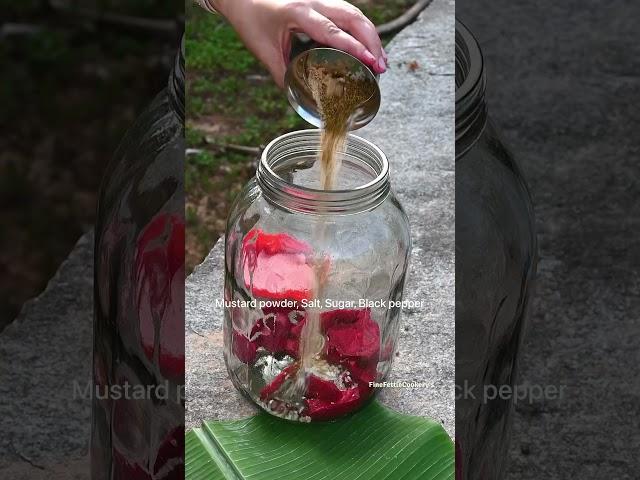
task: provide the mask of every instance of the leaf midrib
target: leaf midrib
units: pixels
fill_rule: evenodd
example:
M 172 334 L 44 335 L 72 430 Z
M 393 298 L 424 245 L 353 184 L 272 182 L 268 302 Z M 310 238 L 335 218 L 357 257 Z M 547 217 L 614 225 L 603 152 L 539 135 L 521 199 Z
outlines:
M 198 428 L 193 430 L 200 442 L 209 453 L 219 469 L 228 480 L 247 480 L 235 466 L 227 454 L 222 446 L 212 434 L 212 432 L 205 425 L 204 429 Z

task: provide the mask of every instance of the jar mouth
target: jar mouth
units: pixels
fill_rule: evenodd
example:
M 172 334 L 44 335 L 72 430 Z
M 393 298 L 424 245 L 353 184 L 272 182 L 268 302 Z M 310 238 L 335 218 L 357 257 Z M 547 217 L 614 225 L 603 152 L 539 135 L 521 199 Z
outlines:
M 459 158 L 467 152 L 476 141 L 483 129 L 486 122 L 485 83 L 484 60 L 478 42 L 470 31 L 463 23 L 456 19 L 455 56 L 455 74 L 456 90 L 455 99 L 456 125 L 455 129 L 456 139 L 456 158 Z
M 478 43 L 476 39 L 467 27 L 460 21 L 456 19 L 455 58 L 456 106 L 476 90 L 479 85 L 484 83 L 483 74 L 484 60 Z
M 348 133 L 345 149 L 340 153 L 343 165 L 342 172 L 347 167 L 354 177 L 360 174 L 367 180 L 358 179 L 357 184 L 333 190 L 325 190 L 297 183 L 290 172 L 300 166 L 298 160 L 306 159 L 305 167 L 315 166 L 319 161 L 321 133 L 317 128 L 287 133 L 271 141 L 264 150 L 256 174 L 257 182 L 267 199 L 288 210 L 305 213 L 324 214 L 348 214 L 372 209 L 382 203 L 390 191 L 389 168 L 386 156 L 377 146 L 361 137 Z

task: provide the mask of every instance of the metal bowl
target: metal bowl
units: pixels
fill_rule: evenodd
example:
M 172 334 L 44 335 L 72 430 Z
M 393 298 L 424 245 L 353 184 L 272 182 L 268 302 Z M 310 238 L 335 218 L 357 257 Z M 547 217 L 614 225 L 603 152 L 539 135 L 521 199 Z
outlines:
M 322 125 L 320 112 L 311 92 L 307 79 L 310 65 L 324 64 L 351 75 L 363 77 L 375 84 L 374 92 L 371 97 L 357 108 L 350 125 L 350 130 L 356 130 L 368 124 L 376 115 L 380 107 L 381 97 L 378 82 L 379 76 L 375 74 L 361 61 L 349 54 L 335 48 L 312 48 L 296 55 L 290 63 L 285 76 L 285 87 L 288 100 L 296 112 L 305 120 L 319 129 Z

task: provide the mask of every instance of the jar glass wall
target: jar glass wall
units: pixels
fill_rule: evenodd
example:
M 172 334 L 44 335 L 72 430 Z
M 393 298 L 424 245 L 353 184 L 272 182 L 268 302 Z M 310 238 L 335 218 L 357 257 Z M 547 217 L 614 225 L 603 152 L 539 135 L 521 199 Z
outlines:
M 537 258 L 537 250 L 532 202 L 527 186 L 519 166 L 501 141 L 488 118 L 485 97 L 485 77 L 482 55 L 475 39 L 464 25 L 457 21 L 456 26 L 456 381 L 458 396 L 456 400 L 456 479 L 486 479 L 499 480 L 505 478 L 514 398 L 512 394 L 516 385 L 521 346 L 531 301 Z
M 180 50 L 167 88 L 161 91 L 127 133 L 106 170 L 101 188 L 95 233 L 94 284 L 94 330 L 93 371 L 94 389 L 92 417 L 91 464 L 92 480 L 175 479 L 184 476 L 184 327 L 184 151 L 184 51 Z
M 229 216 L 225 241 L 225 359 L 230 376 L 237 388 L 268 412 L 291 420 L 308 421 L 332 419 L 358 409 L 374 394 L 370 382 L 382 380 L 389 373 L 399 331 L 400 307 L 391 302 L 401 302 L 411 242 L 407 217 L 391 191 L 386 157 L 378 148 L 365 140 L 350 134 L 342 160 L 342 167 L 336 190 L 318 190 L 320 133 L 317 129 L 288 133 L 275 140 L 265 149 L 256 176 L 239 195 Z

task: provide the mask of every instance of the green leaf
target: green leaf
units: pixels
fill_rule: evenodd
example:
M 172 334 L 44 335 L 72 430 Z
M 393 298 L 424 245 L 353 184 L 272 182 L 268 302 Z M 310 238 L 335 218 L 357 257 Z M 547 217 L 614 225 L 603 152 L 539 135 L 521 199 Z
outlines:
M 244 420 L 204 422 L 202 427 L 189 431 L 186 438 L 186 480 L 433 480 L 448 480 L 454 478 L 454 448 L 451 440 L 440 424 L 427 418 L 403 415 L 374 401 L 354 415 L 329 423 L 303 424 L 284 421 L 265 413 Z

